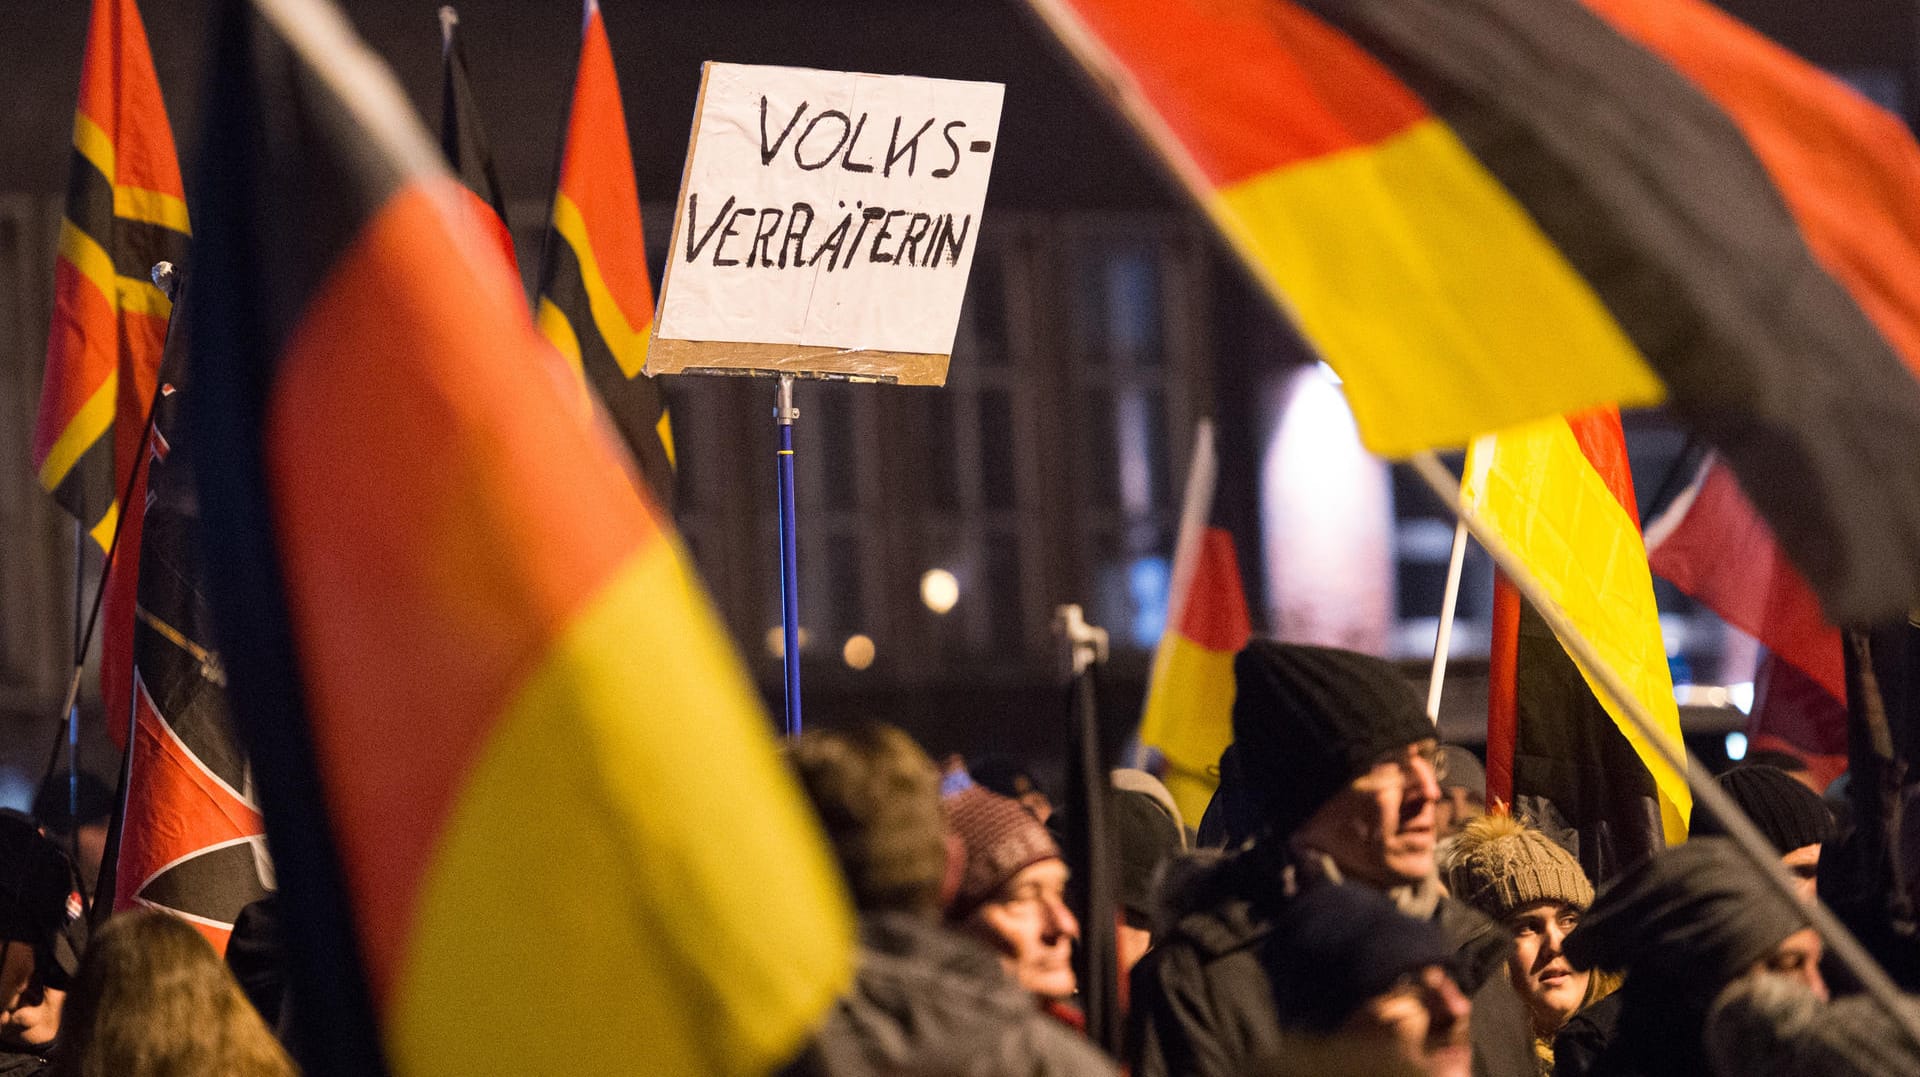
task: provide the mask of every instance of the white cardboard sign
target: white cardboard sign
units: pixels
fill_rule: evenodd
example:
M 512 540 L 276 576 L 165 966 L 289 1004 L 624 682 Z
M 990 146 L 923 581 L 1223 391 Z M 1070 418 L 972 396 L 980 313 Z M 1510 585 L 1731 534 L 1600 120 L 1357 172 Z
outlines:
M 884 377 L 908 384 L 943 384 L 979 231 L 1005 87 L 1000 84 L 708 62 L 703 80 L 646 367 L 648 374 L 711 367 Z

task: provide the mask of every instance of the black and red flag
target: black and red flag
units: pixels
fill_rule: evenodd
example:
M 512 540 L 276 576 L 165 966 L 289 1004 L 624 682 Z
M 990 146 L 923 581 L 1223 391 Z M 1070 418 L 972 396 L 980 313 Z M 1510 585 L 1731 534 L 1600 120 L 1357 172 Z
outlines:
M 74 120 L 71 168 L 55 270 L 54 307 L 32 457 L 41 484 L 86 528 L 102 551 L 113 545 L 123 514 L 127 520 L 106 586 L 101 674 L 110 730 L 119 738 L 130 690 L 132 622 L 140 538 L 140 515 L 117 503 L 136 467 L 172 304 L 149 276 L 157 261 L 181 262 L 189 231 L 186 203 L 169 122 L 135 0 L 94 0 Z M 140 505 L 143 491 L 135 486 L 131 503 Z
M 272 872 L 248 764 L 229 723 L 223 666 L 215 646 L 197 535 L 199 520 L 193 484 L 193 440 L 180 434 L 178 422 L 185 393 L 184 333 L 175 332 L 162 365 L 149 448 L 133 654 L 135 706 L 131 741 L 122 774 L 122 805 L 114 845 L 112 908 L 159 907 L 185 918 L 223 952 L 240 908 L 264 895 L 272 884 Z
M 518 262 L 513 245 L 503 189 L 499 181 L 490 144 L 473 95 L 464 48 L 458 30 L 459 18 L 455 7 L 446 4 L 439 11 L 443 40 L 442 108 L 440 126 L 440 144 L 450 167 L 471 196 L 468 206 L 480 230 L 494 237 L 501 247 L 508 266 L 518 273 Z

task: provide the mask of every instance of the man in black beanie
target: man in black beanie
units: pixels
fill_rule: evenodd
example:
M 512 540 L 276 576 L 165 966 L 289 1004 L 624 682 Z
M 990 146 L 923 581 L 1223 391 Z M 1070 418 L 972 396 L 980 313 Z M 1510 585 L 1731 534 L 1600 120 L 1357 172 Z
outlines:
M 1796 879 L 1796 893 L 1803 902 L 1811 903 L 1815 900 L 1819 862 L 1823 845 L 1834 837 L 1834 819 L 1821 797 L 1785 771 L 1769 765 L 1746 765 L 1733 768 L 1715 779 L 1722 790 L 1728 794 L 1776 849 L 1787 872 Z M 1726 830 L 1705 810 L 1695 810 L 1691 821 L 1690 836 L 1722 835 Z
M 1348 881 L 1386 894 L 1403 914 L 1436 926 L 1450 948 L 1455 976 L 1473 1000 L 1471 1027 L 1476 1073 L 1499 1077 L 1533 1077 L 1526 1013 L 1503 971 L 1512 940 L 1500 926 L 1445 896 L 1435 866 L 1437 781 L 1435 732 L 1413 687 L 1386 661 L 1344 650 L 1254 641 L 1235 660 L 1234 740 L 1221 759 L 1221 784 L 1201 828 L 1201 841 L 1225 845 L 1229 852 L 1217 864 L 1184 872 L 1167 896 L 1171 925 L 1133 974 L 1129 1045 L 1135 1077 L 1238 1073 L 1274 1051 L 1284 1016 L 1261 958 L 1262 945 L 1292 900 L 1318 886 Z
M 1710 1072 L 1702 1033 L 1714 997 L 1732 982 L 1753 974 L 1794 979 L 1823 1000 L 1827 991 L 1818 969 L 1822 948 L 1802 908 L 1778 893 L 1728 838 L 1702 836 L 1660 853 L 1613 880 L 1564 942 L 1564 953 L 1576 968 L 1598 968 L 1627 973 L 1622 989 L 1570 1020 L 1555 1043 L 1556 1073 L 1568 1077 L 1676 1077 Z

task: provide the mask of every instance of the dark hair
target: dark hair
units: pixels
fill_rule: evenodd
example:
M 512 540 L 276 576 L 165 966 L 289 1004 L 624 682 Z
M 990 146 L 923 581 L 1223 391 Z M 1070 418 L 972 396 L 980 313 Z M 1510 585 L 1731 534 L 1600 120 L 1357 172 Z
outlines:
M 297 1069 L 243 995 L 214 949 L 196 929 L 175 916 L 155 910 L 139 910 L 114 916 L 92 940 L 63 1011 L 60 1050 L 55 1072 L 63 1077 L 185 1077 L 196 1074 L 221 1074 L 230 1077 L 295 1077 Z
M 889 725 L 870 724 L 847 730 L 808 731 L 788 746 L 787 756 L 822 823 L 860 910 L 888 909 L 931 913 L 938 908 L 946 861 L 945 828 L 939 805 L 940 775 L 931 760 L 910 736 Z

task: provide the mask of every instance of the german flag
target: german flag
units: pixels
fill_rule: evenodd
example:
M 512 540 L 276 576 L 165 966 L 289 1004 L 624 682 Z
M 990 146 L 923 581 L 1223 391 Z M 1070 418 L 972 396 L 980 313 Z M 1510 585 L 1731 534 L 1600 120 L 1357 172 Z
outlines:
M 610 47 L 597 0 L 586 0 L 580 58 L 566 129 L 563 156 L 538 280 L 535 319 L 540 331 L 591 386 L 623 438 L 656 497 L 670 514 L 674 503 L 674 446 L 669 419 L 659 385 L 641 374 L 654 307 L 625 118 Z
M 1186 820 L 1200 820 L 1219 783 L 1218 760 L 1232 739 L 1231 712 L 1235 694 L 1233 659 L 1251 637 L 1251 623 L 1232 531 L 1213 519 L 1218 468 L 1211 421 L 1201 423 L 1189 476 L 1180 534 L 1176 543 L 1168 621 L 1152 662 L 1139 737 L 1143 745 L 1158 749 L 1165 763 L 1165 782 Z
M 1837 623 L 1871 622 L 1902 614 L 1920 593 L 1920 389 L 1897 357 L 1895 325 L 1920 322 L 1920 298 L 1905 269 L 1920 259 L 1914 195 L 1920 152 L 1897 126 L 1833 104 L 1841 91 L 1784 63 L 1748 30 L 1691 0 L 1030 0 L 1184 182 L 1247 265 L 1341 377 L 1368 446 L 1393 457 L 1593 406 L 1668 401 L 1682 419 L 1721 450 Z M 1839 273 L 1850 264 L 1893 266 L 1877 315 Z M 1812 233 L 1813 199 L 1791 194 L 1784 161 L 1820 178 L 1831 242 Z M 1903 223 L 1888 235 L 1840 225 L 1863 200 L 1862 221 Z M 1802 125 L 1800 107 L 1836 113 Z M 1899 253 L 1884 265 L 1870 247 Z
M 517 284 L 460 209 L 464 196 L 391 75 L 322 0 L 226 0 L 217 13 L 207 134 L 197 173 L 202 196 L 186 434 L 195 439 L 202 528 L 231 703 L 255 769 L 289 922 L 302 1063 L 311 1071 L 415 1074 L 515 1072 L 718 1074 L 762 1073 L 791 1054 L 852 975 L 852 917 L 821 836 L 774 750 L 765 714 L 662 513 L 628 477 L 622 454 L 539 359 L 548 346 L 511 304 Z
M 457 30 L 459 19 L 455 7 L 446 4 L 439 11 L 443 40 L 443 68 L 440 137 L 442 151 L 449 165 L 471 197 L 467 205 L 481 230 L 493 236 L 502 250 L 508 266 L 518 273 L 518 262 L 512 240 L 503 190 L 497 175 L 490 144 L 470 86 L 467 59 Z
M 1679 718 L 1645 555 L 1619 414 L 1611 408 L 1543 421 L 1475 441 L 1469 449 L 1461 499 L 1524 561 L 1551 598 L 1632 690 L 1677 753 L 1682 747 Z M 1511 781 L 1511 796 L 1537 795 L 1551 800 L 1582 833 L 1582 858 L 1599 879 L 1646 851 L 1634 831 L 1650 830 L 1672 844 L 1685 840 L 1692 799 L 1683 773 L 1664 762 L 1657 749 L 1583 667 L 1579 679 L 1567 675 L 1574 664 L 1531 610 L 1520 611 L 1517 592 L 1496 595 L 1488 735 L 1489 797 L 1500 796 L 1502 779 Z M 1658 814 L 1633 810 L 1643 789 L 1658 800 Z M 1626 858 L 1601 857 L 1605 845 Z M 1622 736 L 1631 753 L 1612 749 Z
M 136 467 L 171 310 L 170 302 L 149 276 L 156 261 L 182 262 L 189 233 L 187 209 L 171 131 L 135 0 L 94 0 L 75 115 L 68 191 L 55 268 L 54 307 L 32 456 L 42 486 L 86 527 L 102 551 L 112 546 L 123 511 L 117 500 Z M 130 691 L 132 621 L 140 544 L 140 515 L 131 513 L 106 588 L 102 650 L 102 688 L 109 715 L 124 715 Z M 144 502 L 144 488 L 134 488 L 133 504 Z M 117 739 L 124 723 L 108 722 Z

